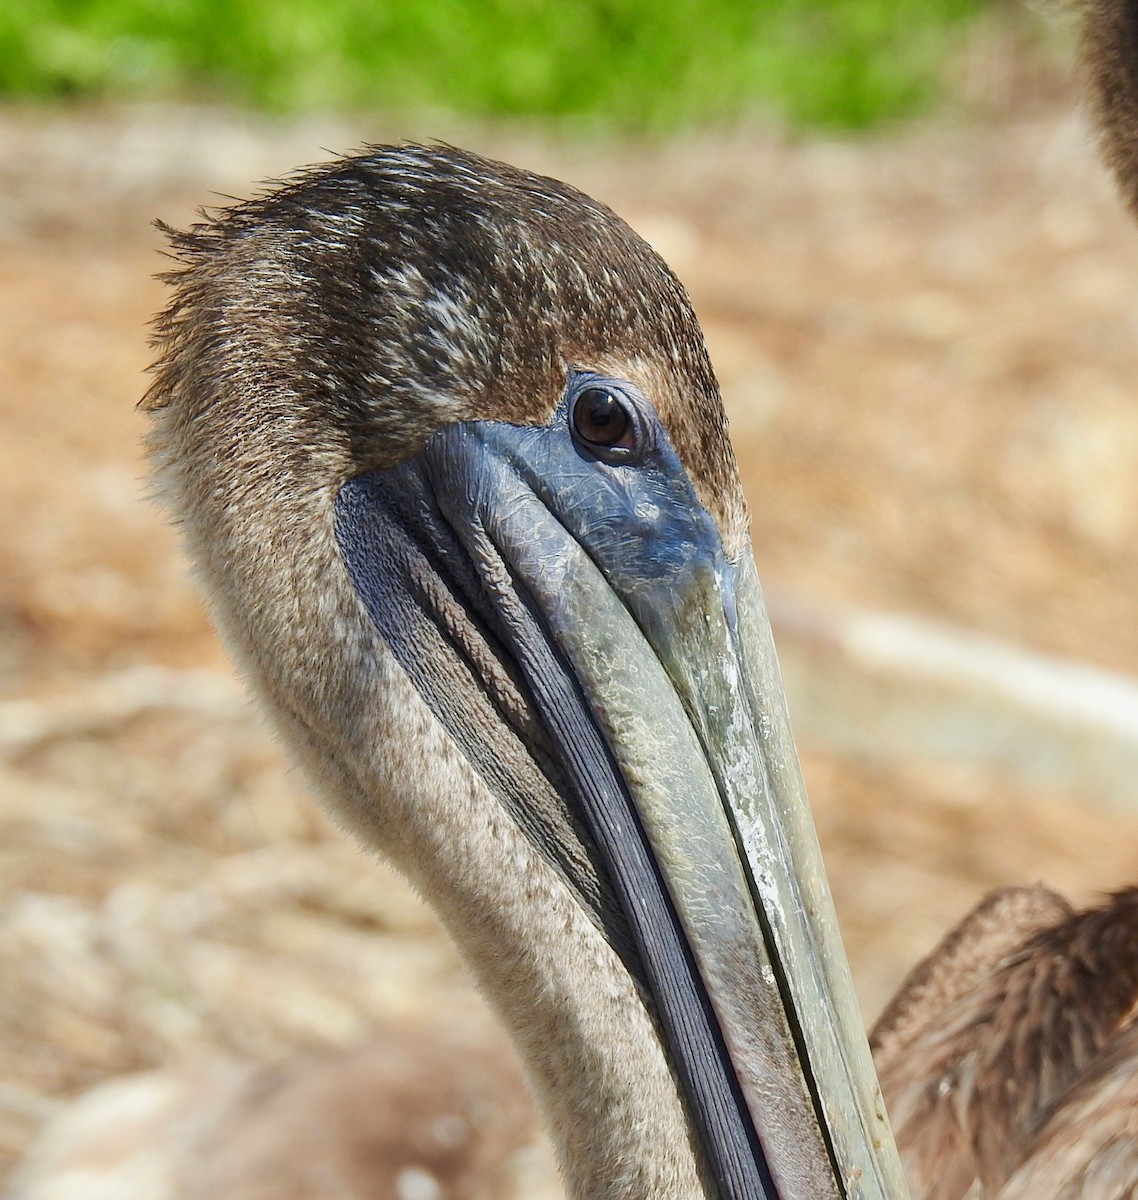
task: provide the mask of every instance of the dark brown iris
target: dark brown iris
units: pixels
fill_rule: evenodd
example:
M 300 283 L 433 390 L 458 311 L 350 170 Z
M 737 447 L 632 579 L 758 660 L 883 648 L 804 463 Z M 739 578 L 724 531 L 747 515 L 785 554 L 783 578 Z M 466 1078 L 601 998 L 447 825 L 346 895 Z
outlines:
M 572 417 L 576 434 L 589 445 L 606 448 L 632 448 L 634 431 L 632 419 L 626 406 L 619 397 L 606 389 L 598 387 L 591 387 L 583 390 L 574 403 Z

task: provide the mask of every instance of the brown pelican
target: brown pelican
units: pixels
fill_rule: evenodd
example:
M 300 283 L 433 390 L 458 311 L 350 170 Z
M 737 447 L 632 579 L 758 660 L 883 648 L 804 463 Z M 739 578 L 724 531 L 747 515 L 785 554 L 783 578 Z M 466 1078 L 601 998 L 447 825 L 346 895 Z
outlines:
M 1039 886 L 1003 889 L 987 897 L 915 970 L 878 1022 L 872 1040 L 882 1085 L 914 1194 L 936 1200 L 967 1196 L 1107 1198 L 1134 1194 L 1138 1184 L 1138 1028 L 1131 1022 L 1138 993 L 1138 889 L 1126 889 L 1103 905 L 1077 914 L 1051 890 Z
M 384 147 L 315 170 L 180 236 L 172 304 L 157 325 L 161 356 L 147 401 L 161 488 L 179 522 L 219 627 L 278 731 L 343 824 L 394 861 L 437 910 L 521 1052 L 573 1197 L 654 1200 L 902 1196 L 904 1188 L 877 1095 L 799 776 L 747 534 L 746 509 L 715 379 L 686 293 L 662 261 L 612 212 L 569 187 L 456 149 Z
M 883 1088 L 911 1186 L 929 1200 L 964 1198 L 1111 1200 L 1138 1194 L 1138 888 L 1123 889 L 1100 906 L 1078 913 L 1050 889 L 1039 886 L 1001 890 L 989 896 L 913 971 L 876 1026 L 871 1038 Z M 1084 7 L 1084 52 L 1107 159 L 1131 208 L 1138 212 L 1138 4 L 1133 0 L 1089 0 Z

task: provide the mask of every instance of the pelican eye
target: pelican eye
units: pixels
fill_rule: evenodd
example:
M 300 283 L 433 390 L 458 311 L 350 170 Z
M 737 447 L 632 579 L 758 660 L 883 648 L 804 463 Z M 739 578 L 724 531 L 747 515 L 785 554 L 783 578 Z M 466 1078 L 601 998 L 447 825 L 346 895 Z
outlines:
M 574 432 L 589 447 L 606 450 L 617 449 L 633 450 L 635 440 L 635 423 L 625 401 L 611 389 L 594 386 L 585 388 L 574 401 L 571 418 Z

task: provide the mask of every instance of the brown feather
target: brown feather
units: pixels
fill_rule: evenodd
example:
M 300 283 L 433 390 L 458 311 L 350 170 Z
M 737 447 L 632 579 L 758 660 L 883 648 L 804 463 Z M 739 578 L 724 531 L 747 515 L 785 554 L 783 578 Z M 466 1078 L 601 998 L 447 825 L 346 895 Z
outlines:
M 1138 889 L 1125 889 L 1101 907 L 1064 918 L 1011 949 L 1013 936 L 1063 903 L 1041 888 L 1011 890 L 987 899 L 915 973 L 914 981 L 886 1012 L 894 1024 L 875 1031 L 882 1088 L 912 1185 L 918 1195 L 944 1200 L 964 1196 L 977 1180 L 984 1195 L 995 1195 L 1032 1152 L 1039 1129 L 1126 1021 L 1138 996 Z M 951 977 L 954 962 L 963 964 L 971 986 L 933 984 Z
M 1072 908 L 1059 894 L 1042 885 L 1000 888 L 988 894 L 969 914 L 942 939 L 938 946 L 909 972 L 900 989 L 874 1025 L 869 1041 L 879 1072 L 893 1071 L 912 1044 L 930 1032 L 930 1023 L 973 989 L 1008 955 L 1019 948 L 1029 937 L 1071 916 Z
M 1025 1165 L 1009 1180 L 999 1195 L 999 1200 L 1033 1200 L 1044 1195 L 1051 1200 L 1121 1200 L 1138 1195 L 1138 1050 L 1138 1025 L 1132 1022 L 1120 1031 L 1077 1079 L 1063 1103 L 1058 1106 L 1032 1142 Z
M 963 1039 L 946 1041 L 946 1031 L 975 1001 L 975 992 L 1030 936 L 1067 918 L 1072 910 L 1060 896 L 1042 886 L 999 889 L 988 896 L 952 930 L 932 952 L 914 968 L 872 1030 L 871 1044 L 882 1090 L 913 1194 L 934 1200 L 954 1200 L 965 1195 L 979 1174 L 967 1114 L 962 1114 L 952 1082 L 961 1063 L 968 1061 L 974 1029 L 966 1024 Z
M 1089 79 L 1093 113 L 1101 134 L 1104 157 L 1114 174 L 1125 199 L 1133 211 L 1138 215 L 1138 74 L 1134 68 L 1138 58 L 1138 5 L 1132 0 L 1084 0 L 1084 12 L 1082 45 L 1084 62 Z

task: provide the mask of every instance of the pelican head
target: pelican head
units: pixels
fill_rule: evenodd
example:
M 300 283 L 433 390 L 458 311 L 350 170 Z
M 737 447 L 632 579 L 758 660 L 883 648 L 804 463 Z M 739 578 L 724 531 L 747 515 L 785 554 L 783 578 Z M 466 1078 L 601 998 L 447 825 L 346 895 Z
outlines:
M 173 240 L 182 261 L 170 307 L 157 323 L 161 356 L 148 400 L 162 491 L 179 521 L 220 629 L 278 730 L 339 819 L 407 874 L 440 915 L 520 1049 L 575 1197 L 664 1200 L 902 1195 L 805 802 L 747 534 L 746 507 L 714 373 L 685 290 L 658 256 L 612 212 L 568 186 L 457 150 L 384 147 L 314 170 Z

